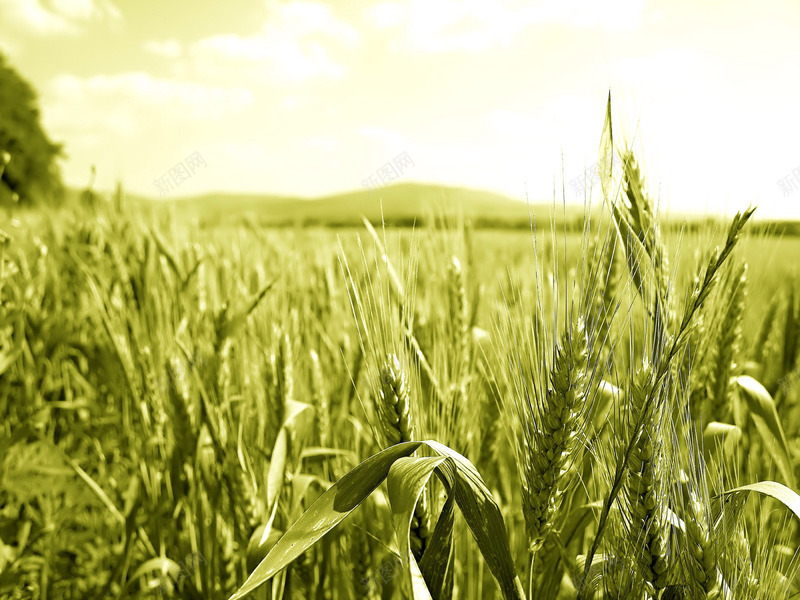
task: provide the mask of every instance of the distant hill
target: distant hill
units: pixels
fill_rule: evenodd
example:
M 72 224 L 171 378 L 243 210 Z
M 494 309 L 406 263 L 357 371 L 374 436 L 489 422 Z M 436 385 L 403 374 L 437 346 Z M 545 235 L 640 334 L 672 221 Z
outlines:
M 157 210 L 174 210 L 180 215 L 211 224 L 241 222 L 244 218 L 260 225 L 272 226 L 285 225 L 360 226 L 363 215 L 376 225 L 383 217 L 388 225 L 422 225 L 438 216 L 455 214 L 470 219 L 475 226 L 529 228 L 529 208 L 526 202 L 489 191 L 422 183 L 401 183 L 376 189 L 365 189 L 313 198 L 257 194 L 216 193 L 181 199 L 155 199 L 126 194 L 127 203 Z M 579 228 L 583 219 L 583 206 L 578 204 L 555 205 L 551 202 L 538 202 L 530 205 L 539 227 L 549 228 L 553 211 L 559 227 L 565 217 L 569 228 Z M 682 227 L 687 231 L 709 227 L 727 221 L 718 217 L 670 213 L 661 222 L 667 226 Z M 767 234 L 800 235 L 800 222 L 756 220 L 750 229 Z M 592 207 L 592 219 L 596 220 L 602 211 L 598 202 Z M 70 189 L 68 196 L 77 202 L 81 192 Z M 605 221 L 609 212 L 603 209 L 601 218 Z
M 148 201 L 150 205 L 171 207 L 188 216 L 193 216 L 212 222 L 222 222 L 247 216 L 264 225 L 327 225 L 336 226 L 359 225 L 363 216 L 375 223 L 380 222 L 382 214 L 387 223 L 410 225 L 414 223 L 421 224 L 437 216 L 457 214 L 472 220 L 478 225 L 515 226 L 529 226 L 528 206 L 525 202 L 492 192 L 471 189 L 419 183 L 402 183 L 375 189 L 366 189 L 315 198 L 300 198 L 283 196 L 215 193 L 196 197 L 169 201 Z M 532 206 L 535 216 L 548 221 L 553 205 L 541 203 Z M 583 207 L 568 205 L 566 211 L 568 220 L 581 219 Z M 558 206 L 558 215 L 562 215 L 562 207 Z

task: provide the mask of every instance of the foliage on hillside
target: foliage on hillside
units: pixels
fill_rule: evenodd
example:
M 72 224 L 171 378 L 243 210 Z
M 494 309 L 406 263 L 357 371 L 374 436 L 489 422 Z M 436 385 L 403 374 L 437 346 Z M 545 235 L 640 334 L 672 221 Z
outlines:
M 33 88 L 9 63 L 7 58 L 0 53 L 0 156 L 5 156 L 5 169 L 0 162 L 0 203 L 20 202 L 27 205 L 41 200 L 48 201 L 59 200 L 63 191 L 63 186 L 57 160 L 62 154 L 62 145 L 51 141 L 42 127 L 37 96 Z

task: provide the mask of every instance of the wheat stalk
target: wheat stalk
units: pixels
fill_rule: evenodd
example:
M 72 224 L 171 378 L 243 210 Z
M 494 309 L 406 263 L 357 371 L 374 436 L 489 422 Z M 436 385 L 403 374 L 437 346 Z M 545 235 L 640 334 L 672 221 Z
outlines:
M 707 361 L 705 371 L 709 396 L 707 401 L 703 403 L 702 423 L 706 424 L 712 421 L 729 422 L 731 412 L 729 398 L 729 380 L 735 369 L 742 337 L 741 322 L 745 304 L 746 264 L 742 263 L 738 268 L 731 270 L 724 286 L 719 289 L 726 301 L 723 314 L 715 337 L 716 345 Z
M 448 270 L 448 277 L 451 312 L 450 318 L 454 326 L 454 341 L 456 349 L 454 354 L 459 362 L 456 371 L 461 378 L 465 378 L 470 368 L 470 318 L 465 279 L 461 262 L 453 255 Z
M 565 486 L 564 478 L 574 459 L 575 451 L 579 446 L 580 416 L 587 398 L 587 368 L 588 354 L 586 333 L 581 319 L 573 331 L 566 331 L 557 350 L 548 388 L 539 399 L 528 397 L 515 400 L 530 407 L 525 425 L 523 496 L 523 512 L 525 519 L 530 554 L 538 552 L 551 529 Z
M 696 491 L 690 489 L 685 523 L 688 548 L 687 556 L 690 580 L 698 596 L 709 599 L 717 597 L 717 557 L 718 551 L 714 537 L 708 499 L 703 497 Z
M 379 427 L 382 434 L 384 447 L 404 442 L 416 441 L 415 430 L 416 426 L 415 417 L 411 408 L 408 382 L 397 355 L 389 354 L 380 371 L 380 388 L 376 401 Z M 420 497 L 415 509 L 411 525 L 411 548 L 418 561 L 424 552 L 430 533 L 430 519 L 425 492 Z
M 636 375 L 629 398 L 631 436 L 634 440 L 633 448 L 628 457 L 627 469 L 628 475 L 625 489 L 628 541 L 632 549 L 645 590 L 651 598 L 666 586 L 668 577 L 667 534 L 665 519 L 665 486 L 664 475 L 666 468 L 661 440 L 662 403 L 647 401 L 655 393 L 653 389 L 653 371 L 646 362 Z M 636 431 L 635 426 L 636 422 L 644 424 Z
M 318 436 L 321 446 L 328 447 L 331 429 L 330 420 L 330 410 L 325 380 L 322 370 L 319 355 L 315 350 L 310 350 L 310 356 L 312 365 L 311 372 L 311 377 L 312 393 L 315 401 L 314 404 L 316 408 Z

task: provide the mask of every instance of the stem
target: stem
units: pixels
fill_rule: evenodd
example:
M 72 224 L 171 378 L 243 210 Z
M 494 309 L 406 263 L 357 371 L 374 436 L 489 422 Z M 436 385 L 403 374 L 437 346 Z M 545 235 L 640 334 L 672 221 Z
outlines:
M 531 599 L 535 596 L 533 595 L 534 583 L 535 556 L 534 553 L 531 553 L 531 556 L 529 570 L 528 593 L 528 598 Z

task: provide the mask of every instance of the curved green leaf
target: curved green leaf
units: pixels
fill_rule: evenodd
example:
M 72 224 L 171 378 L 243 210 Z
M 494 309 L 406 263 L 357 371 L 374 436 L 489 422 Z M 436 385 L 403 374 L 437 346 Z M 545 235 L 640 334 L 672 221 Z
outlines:
M 525 595 L 516 572 L 501 511 L 472 463 L 460 454 L 440 443 L 431 440 L 423 442 L 408 442 L 395 445 L 367 459 L 344 476 L 318 499 L 289 529 L 230 600 L 238 600 L 245 597 L 268 581 L 325 535 L 373 492 L 388 475 L 394 463 L 399 459 L 410 456 L 423 443 L 445 460 L 433 459 L 426 462 L 413 461 L 405 464 L 421 467 L 414 477 L 415 482 L 427 481 L 434 470 L 447 482 L 452 482 L 451 491 L 504 597 L 509 600 L 525 600 Z M 394 496 L 395 507 L 401 501 L 401 509 L 393 508 L 395 512 L 406 512 L 408 506 L 413 507 L 419 494 L 405 494 Z M 414 561 L 409 563 L 412 578 L 422 578 L 419 565 Z M 446 584 L 436 589 L 446 589 Z M 401 475 L 406 467 L 401 467 Z M 439 530 L 443 535 L 447 530 Z M 444 554 L 444 549 L 436 551 Z
M 411 565 L 417 561 L 412 553 L 410 542 L 410 528 L 416 506 L 425 487 L 436 469 L 449 458 L 441 457 L 402 458 L 397 460 L 390 469 L 387 480 L 388 495 L 401 557 L 404 569 L 404 590 L 410 590 L 413 599 L 440 598 L 440 590 L 429 590 L 429 585 L 420 573 L 420 580 L 415 580 L 412 576 Z
M 281 427 L 275 442 L 272 453 L 272 457 L 269 465 L 267 477 L 267 509 L 271 511 L 273 506 L 277 501 L 283 488 L 288 450 L 288 435 L 285 427 Z
M 563 544 L 566 546 L 583 534 L 586 528 L 592 521 L 595 516 L 595 512 L 599 512 L 602 508 L 602 502 L 593 502 L 575 507 L 568 513 L 561 528 L 561 532 L 560 536 Z
M 357 454 L 351 450 L 347 450 L 343 449 L 326 447 L 318 447 L 307 447 L 303 449 L 300 455 L 300 459 L 311 461 L 311 460 L 332 458 L 344 458 L 353 463 L 357 462 Z
M 611 110 L 611 93 L 609 89 L 606 112 L 598 154 L 598 160 L 597 169 L 601 183 L 602 192 L 606 198 L 610 198 L 613 175 L 613 157 L 614 153 L 612 123 Z
M 786 483 L 792 488 L 797 488 L 797 486 L 787 441 L 779 419 L 774 401 L 772 397 L 762 384 L 750 376 L 743 375 L 731 379 L 739 394 L 747 403 L 752 418 L 765 444 L 773 453 L 779 469 Z
M 611 556 L 604 554 L 597 554 L 592 558 L 592 562 L 587 570 L 586 565 L 587 556 L 583 555 L 579 555 L 576 559 L 576 564 L 581 573 L 586 573 L 584 585 L 585 590 L 592 592 L 599 586 L 609 564 L 614 560 Z
M 307 411 L 312 412 L 315 410 L 313 405 L 304 402 L 289 400 L 285 404 L 285 416 L 283 426 L 290 427 L 295 425 L 295 421 L 299 420 L 300 416 L 307 412 Z
M 783 504 L 800 519 L 800 496 L 795 492 L 784 485 L 773 481 L 763 481 L 757 483 L 741 486 L 724 492 L 720 495 L 730 495 L 736 493 L 743 493 L 756 492 L 774 498 Z
M 310 421 L 307 417 L 313 412 L 314 407 L 307 403 L 289 400 L 285 405 L 285 419 L 279 431 L 273 448 L 267 476 L 267 511 L 274 513 L 274 508 L 279 499 L 284 486 L 290 439 L 290 431 L 302 434 L 310 425 Z
M 738 426 L 730 424 L 717 422 L 710 422 L 706 427 L 703 433 L 703 437 L 704 447 L 708 450 L 715 449 L 718 445 L 728 457 L 732 456 L 739 441 L 742 435 L 742 431 Z
M 341 521 L 365 499 L 387 476 L 391 465 L 398 459 L 412 454 L 421 444 L 420 442 L 407 442 L 392 446 L 365 460 L 345 475 L 316 501 L 287 531 L 238 590 L 231 596 L 230 600 L 237 600 L 247 596 L 269 580 L 319 540 Z
M 466 521 L 481 552 L 506 599 L 525 599 L 525 594 L 516 572 L 510 549 L 504 521 L 501 511 L 477 470 L 467 458 L 446 446 L 428 439 L 425 444 L 439 454 L 454 459 L 439 466 L 443 470 L 452 469 L 453 491 L 456 501 Z
M 175 580 L 183 568 L 173 560 L 166 557 L 155 557 L 146 561 L 139 566 L 130 577 L 130 581 L 134 581 L 147 574 L 151 574 L 156 572 L 163 577 L 168 576 Z
M 448 493 L 444 506 L 439 516 L 433 533 L 420 563 L 420 569 L 434 597 L 445 599 L 453 598 L 453 558 L 454 494 Z

